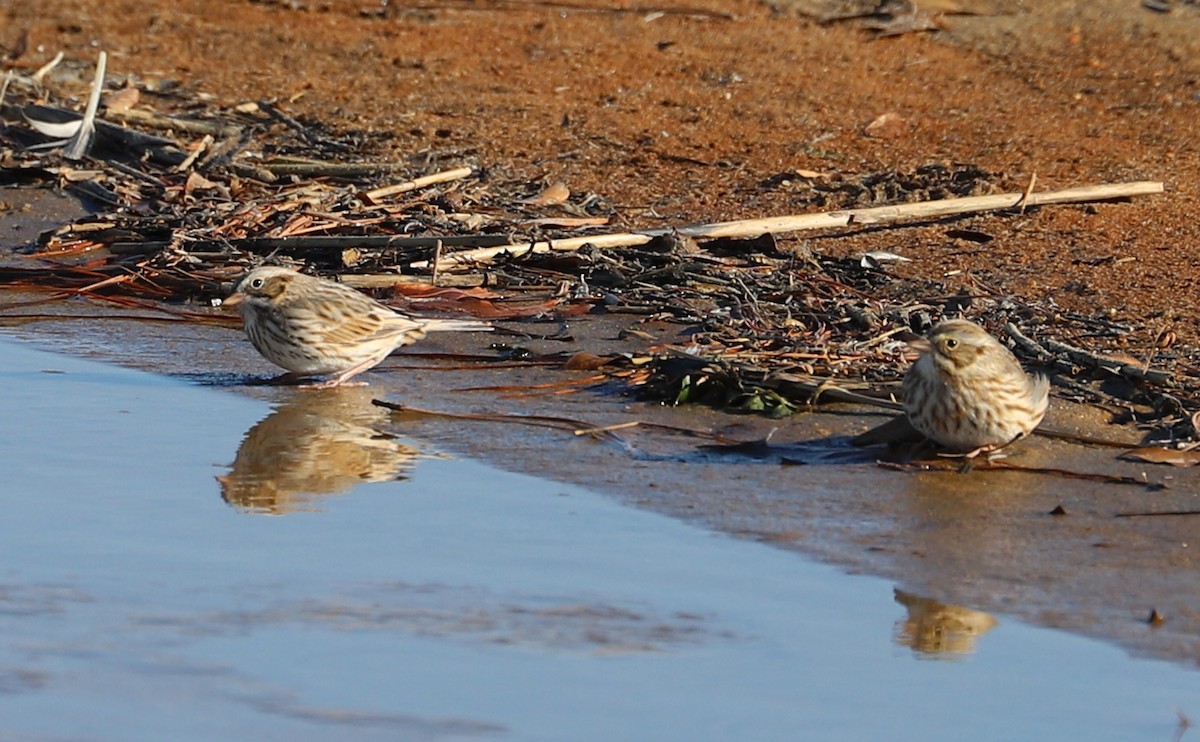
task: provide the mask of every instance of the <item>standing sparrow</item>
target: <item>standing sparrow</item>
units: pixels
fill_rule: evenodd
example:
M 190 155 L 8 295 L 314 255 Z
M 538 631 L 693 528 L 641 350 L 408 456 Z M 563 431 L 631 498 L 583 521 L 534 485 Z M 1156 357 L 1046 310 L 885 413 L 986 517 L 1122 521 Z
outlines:
M 1043 375 L 1028 376 L 1013 354 L 980 326 L 965 320 L 948 320 L 935 325 L 927 338 L 909 342 L 921 355 L 908 371 L 903 382 L 904 408 L 914 428 L 928 438 L 950 450 L 971 455 L 992 452 L 1030 433 L 1042 420 L 1048 405 L 1049 380 Z
M 237 306 L 250 341 L 265 358 L 288 371 L 287 378 L 331 376 L 316 387 L 336 386 L 378 364 L 397 348 L 414 343 L 434 331 L 491 331 L 491 325 L 480 321 L 440 319 L 419 319 L 401 314 L 356 290 L 336 282 L 299 273 L 283 267 L 265 266 L 254 269 L 239 282 L 222 306 Z

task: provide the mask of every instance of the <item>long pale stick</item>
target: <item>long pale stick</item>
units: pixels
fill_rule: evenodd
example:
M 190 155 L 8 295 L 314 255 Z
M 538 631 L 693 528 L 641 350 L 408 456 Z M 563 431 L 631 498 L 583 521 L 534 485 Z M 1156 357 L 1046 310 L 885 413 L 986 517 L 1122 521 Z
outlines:
M 850 225 L 926 219 L 957 214 L 1043 205 L 1086 202 L 1160 193 L 1164 190 L 1162 182 L 1140 181 L 1126 183 L 1108 184 L 1040 193 L 1010 193 L 800 215 L 772 217 L 622 233 L 574 237 L 561 240 L 520 243 L 470 250 L 443 256 L 438 264 L 439 270 L 450 270 L 457 266 L 489 261 L 501 253 L 519 254 L 575 251 L 586 245 L 604 248 L 642 245 L 657 236 L 673 233 L 695 238 L 752 237 L 764 234 L 842 227 Z M 431 260 L 411 263 L 413 269 L 431 268 Z

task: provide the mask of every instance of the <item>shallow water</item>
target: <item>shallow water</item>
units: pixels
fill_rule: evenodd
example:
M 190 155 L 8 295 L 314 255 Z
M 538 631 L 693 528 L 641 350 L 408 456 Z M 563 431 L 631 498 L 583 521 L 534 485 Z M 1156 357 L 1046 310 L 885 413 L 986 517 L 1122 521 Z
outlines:
M 580 489 L 438 455 L 426 442 L 370 435 L 370 419 L 344 426 L 377 452 L 358 466 L 362 479 L 402 480 L 320 485 L 336 495 L 306 498 L 292 491 L 284 508 L 229 496 L 230 482 L 294 484 L 269 476 L 265 456 L 302 468 L 308 448 L 254 443 L 272 410 L 262 402 L 149 374 L 46 353 L 0 340 L 0 435 L 7 507 L 0 529 L 0 739 L 384 739 L 503 738 L 527 740 L 696 739 L 1169 739 L 1198 696 L 1200 675 L 1174 664 L 1134 659 L 1102 643 L 896 593 L 887 580 L 847 575 L 790 553 L 708 532 Z

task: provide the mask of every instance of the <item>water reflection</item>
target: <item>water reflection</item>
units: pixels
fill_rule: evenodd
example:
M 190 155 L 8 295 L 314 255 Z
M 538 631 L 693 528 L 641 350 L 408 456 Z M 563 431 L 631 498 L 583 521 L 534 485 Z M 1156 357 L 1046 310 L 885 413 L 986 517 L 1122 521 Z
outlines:
M 895 642 L 899 645 L 911 647 L 915 653 L 936 658 L 949 659 L 974 652 L 976 641 L 998 624 L 997 619 L 990 614 L 961 606 L 942 603 L 897 589 L 895 593 L 895 600 L 906 608 L 907 616 L 896 624 Z
M 358 387 L 297 391 L 295 398 L 279 407 L 247 432 L 228 475 L 218 477 L 223 499 L 231 505 L 252 512 L 278 514 L 309 509 L 323 496 L 344 493 L 359 483 L 405 479 L 421 451 L 382 430 L 388 412 L 370 404 L 370 391 Z

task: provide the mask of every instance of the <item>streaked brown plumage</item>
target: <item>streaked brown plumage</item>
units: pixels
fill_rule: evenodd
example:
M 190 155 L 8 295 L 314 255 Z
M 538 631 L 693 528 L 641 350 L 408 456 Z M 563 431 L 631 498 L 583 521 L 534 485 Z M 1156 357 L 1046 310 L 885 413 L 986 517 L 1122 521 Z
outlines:
M 336 386 L 378 364 L 397 348 L 413 343 L 436 331 L 489 331 L 493 328 L 487 323 L 470 320 L 422 319 L 401 314 L 354 289 L 333 281 L 306 275 L 283 267 L 265 266 L 254 269 L 240 281 L 224 305 L 237 307 L 243 319 L 245 331 L 254 346 L 264 357 L 297 377 L 330 376 L 315 386 Z
M 1048 405 L 1049 380 L 1042 375 L 1030 376 L 1023 369 L 1013 354 L 980 326 L 966 320 L 948 320 L 935 326 L 927 338 L 909 343 L 922 354 L 907 372 L 903 384 L 904 407 L 912 426 L 928 438 L 950 450 L 963 453 L 991 452 L 1029 434 L 1042 421 Z

